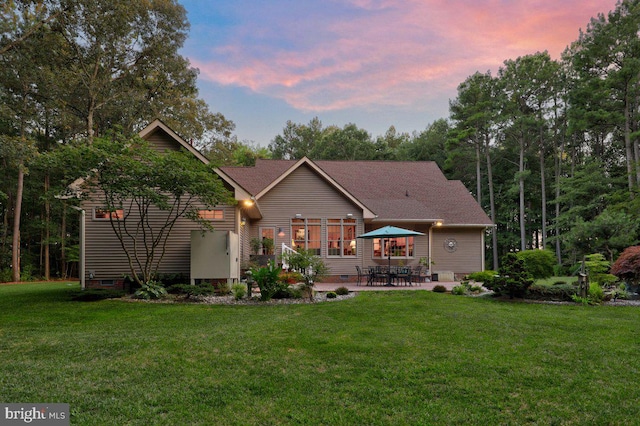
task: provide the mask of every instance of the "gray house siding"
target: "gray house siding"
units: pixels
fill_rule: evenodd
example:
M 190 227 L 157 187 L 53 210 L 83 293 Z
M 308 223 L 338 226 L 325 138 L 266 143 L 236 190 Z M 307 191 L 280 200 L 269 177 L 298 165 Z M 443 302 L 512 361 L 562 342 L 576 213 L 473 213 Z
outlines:
M 483 257 L 484 229 L 474 228 L 434 228 L 433 235 L 433 243 L 432 252 L 433 260 L 432 271 L 452 271 L 457 275 L 461 275 L 483 270 Z M 455 251 L 447 250 L 444 243 L 448 240 L 455 240 Z
M 99 200 L 83 201 L 82 206 L 86 212 L 86 222 L 85 237 L 86 245 L 85 278 L 86 282 L 93 286 L 98 286 L 111 281 L 116 285 L 122 281 L 123 276 L 131 274 L 127 257 L 108 219 L 95 219 L 94 209 L 103 206 Z M 159 268 L 159 272 L 163 274 L 181 273 L 189 275 L 190 267 L 190 231 L 200 229 L 199 225 L 185 218 L 179 218 L 175 224 L 167 240 L 166 251 Z M 224 220 L 210 221 L 216 231 L 236 231 L 235 208 L 230 206 L 219 206 L 224 212 Z M 164 223 L 165 213 L 155 209 L 150 212 L 150 226 L 157 231 Z M 140 233 L 136 239 L 138 246 L 138 254 L 142 256 L 142 262 L 144 262 L 145 251 L 144 246 L 144 238 Z M 130 228 L 140 219 L 133 211 L 127 221 Z M 133 249 L 133 242 L 128 239 L 124 240 L 131 253 Z M 160 249 L 157 249 L 156 256 L 160 256 Z
M 361 209 L 354 204 L 307 166 L 302 166 L 294 171 L 266 194 L 257 201 L 262 213 L 263 219 L 251 222 L 247 240 L 258 236 L 260 227 L 275 227 L 276 233 L 280 227 L 285 232 L 284 238 L 276 236 L 276 254 L 280 256 L 282 242 L 288 246 L 292 246 L 291 221 L 299 213 L 302 218 L 313 219 L 321 219 L 321 231 L 322 235 L 321 256 L 330 269 L 330 275 L 354 275 L 356 265 L 362 265 L 363 251 L 363 245 L 361 240 L 357 240 L 357 257 L 327 257 L 327 219 L 342 219 L 347 218 L 347 214 L 351 214 L 356 221 L 356 236 L 364 232 L 364 224 Z M 247 246 L 244 253 L 250 253 Z

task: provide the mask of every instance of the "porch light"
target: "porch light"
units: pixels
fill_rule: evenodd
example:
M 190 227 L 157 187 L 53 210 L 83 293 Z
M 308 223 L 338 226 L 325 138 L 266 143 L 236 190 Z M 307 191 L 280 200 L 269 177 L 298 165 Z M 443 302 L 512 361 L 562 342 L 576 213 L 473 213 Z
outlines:
M 282 228 L 280 228 L 282 227 L 278 228 L 278 231 L 277 236 L 281 238 L 285 236 L 285 234 Z
M 245 226 L 246 224 L 246 218 L 242 217 L 241 220 L 240 224 L 241 226 Z
M 244 200 L 243 203 L 246 207 L 252 207 L 254 205 L 254 201 L 250 199 L 246 199 L 248 200 Z
M 436 221 L 435 224 L 435 226 L 442 226 L 443 222 L 441 221 Z

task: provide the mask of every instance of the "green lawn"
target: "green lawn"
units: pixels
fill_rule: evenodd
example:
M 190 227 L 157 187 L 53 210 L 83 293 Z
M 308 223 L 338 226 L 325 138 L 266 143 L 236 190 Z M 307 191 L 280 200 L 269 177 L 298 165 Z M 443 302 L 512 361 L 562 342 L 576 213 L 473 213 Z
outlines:
M 60 283 L 0 286 L 0 402 L 69 402 L 73 425 L 186 425 L 347 424 L 352 425 L 481 424 L 628 424 L 640 418 L 640 375 L 637 359 L 640 348 L 640 307 L 595 307 L 498 302 L 487 298 L 468 298 L 422 291 L 392 292 L 366 292 L 346 301 L 308 305 L 220 306 L 152 304 L 117 301 L 73 302 L 70 297 L 77 285 Z

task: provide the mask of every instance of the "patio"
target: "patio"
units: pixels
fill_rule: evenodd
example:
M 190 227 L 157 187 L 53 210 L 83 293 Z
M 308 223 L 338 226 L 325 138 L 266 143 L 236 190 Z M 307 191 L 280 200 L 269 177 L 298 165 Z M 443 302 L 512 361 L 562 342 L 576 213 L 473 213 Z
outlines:
M 459 284 L 459 282 L 454 282 L 432 281 L 430 282 L 425 282 L 418 285 L 414 284 L 413 286 L 386 286 L 382 285 L 374 286 L 367 286 L 365 282 L 364 285 L 358 285 L 354 282 L 328 282 L 316 283 L 314 287 L 316 291 L 334 291 L 339 287 L 345 287 L 354 292 L 363 291 L 388 291 L 407 290 L 411 291 L 416 290 L 423 290 L 432 291 L 436 285 L 443 285 L 449 292 L 455 286 Z

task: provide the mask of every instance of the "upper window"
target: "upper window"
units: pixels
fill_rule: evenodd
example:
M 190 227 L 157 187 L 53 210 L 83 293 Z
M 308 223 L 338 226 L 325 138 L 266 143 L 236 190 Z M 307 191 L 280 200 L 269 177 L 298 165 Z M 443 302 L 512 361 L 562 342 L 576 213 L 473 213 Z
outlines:
M 345 257 L 354 256 L 356 255 L 356 219 L 327 219 L 327 256 Z
M 309 250 L 316 255 L 321 255 L 321 219 L 296 219 L 298 218 L 292 220 L 291 224 L 292 248 L 298 247 Z
M 124 217 L 123 209 L 116 209 L 112 211 L 105 209 L 98 208 L 94 208 L 94 219 L 104 219 L 106 220 L 111 219 L 118 220 Z
M 215 209 L 211 210 L 199 210 L 198 214 L 201 219 L 218 220 L 224 220 L 224 210 L 222 209 Z
M 414 237 L 410 236 L 411 237 L 402 237 L 378 239 L 373 239 L 373 258 L 387 258 L 389 255 L 393 258 L 412 258 L 414 255 Z

